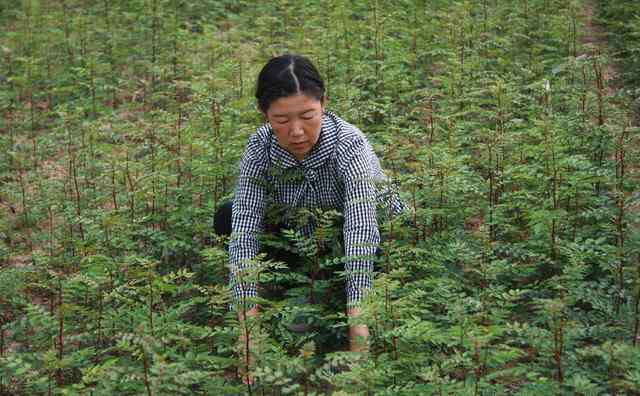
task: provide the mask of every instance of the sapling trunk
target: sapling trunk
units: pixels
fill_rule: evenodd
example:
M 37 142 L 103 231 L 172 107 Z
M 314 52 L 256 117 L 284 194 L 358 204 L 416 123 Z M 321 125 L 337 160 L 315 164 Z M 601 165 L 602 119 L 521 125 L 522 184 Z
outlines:
M 391 214 L 391 207 L 388 210 L 388 225 L 387 247 L 383 249 L 385 268 L 385 274 L 391 274 L 391 265 L 390 250 L 395 237 L 393 218 Z M 391 323 L 392 329 L 395 328 L 397 317 L 396 319 L 396 314 L 393 309 L 393 305 L 391 302 L 391 295 L 388 283 L 385 283 L 385 288 L 384 292 L 385 298 L 385 309 L 387 317 L 391 318 Z M 398 360 L 398 336 L 394 335 L 392 338 L 393 355 L 395 360 Z M 394 372 L 394 382 L 395 384 L 396 376 Z M 396 176 L 394 168 L 394 177 Z M 424 237 L 426 240 L 426 231 Z M 401 285 L 403 282 L 401 278 Z
M 574 201 L 574 212 L 573 219 L 574 217 L 572 240 L 575 241 L 577 236 L 577 232 L 579 225 L 580 204 L 579 197 L 580 197 L 579 192 L 577 186 L 575 190 Z
M 49 229 L 49 257 L 53 259 L 54 253 L 54 234 L 53 215 L 52 206 L 48 204 L 47 210 L 49 218 L 49 225 L 48 223 Z
M 211 105 L 212 123 L 212 127 L 214 138 L 215 155 L 213 159 L 215 164 L 220 164 L 223 157 L 223 145 L 221 141 L 221 108 L 219 103 L 214 99 Z M 217 207 L 222 192 L 219 191 L 220 185 L 220 176 L 216 173 L 214 177 L 214 207 Z
M 58 280 L 58 299 L 59 303 L 58 308 L 58 350 L 57 357 L 60 362 L 63 358 L 64 348 L 64 310 L 63 305 L 64 301 L 63 296 L 63 292 L 61 274 Z M 60 386 L 63 384 L 63 377 L 62 370 L 59 368 L 57 371 L 57 385 Z
M 156 139 L 155 134 L 156 126 L 154 113 L 151 114 L 151 124 L 146 133 L 145 138 L 150 151 L 150 159 L 149 163 L 152 177 L 151 186 L 151 208 L 152 228 L 155 229 L 157 225 L 156 217 L 157 207 L 158 178 L 156 174 Z
M 81 62 L 82 66 L 86 66 L 87 62 L 86 63 L 87 49 L 87 37 L 86 24 L 85 19 L 81 13 L 78 16 L 78 23 L 77 23 L 79 27 L 78 32 L 80 44 L 80 50 Z M 87 0 L 82 0 L 81 8 L 84 10 L 88 9 Z
M 242 334 L 241 338 L 242 344 L 243 361 L 242 361 L 244 372 L 246 376 L 250 376 L 251 356 L 251 329 L 248 322 L 249 320 L 246 297 L 242 295 L 241 306 L 241 313 L 240 330 Z M 252 395 L 252 389 L 250 381 L 246 381 L 248 395 Z M 239 282 L 243 283 L 242 274 L 238 274 Z
M 489 214 L 489 241 L 493 243 L 495 235 L 494 212 L 494 183 L 495 185 L 494 177 L 494 173 L 492 164 L 493 162 L 493 156 L 492 143 L 489 143 L 488 147 L 489 151 L 489 162 L 490 166 L 489 171 L 489 190 L 488 194 Z
M 616 204 L 618 212 L 614 221 L 615 222 L 617 235 L 616 235 L 618 263 L 617 273 L 618 281 L 618 292 L 614 307 L 616 315 L 620 313 L 620 308 L 623 302 L 622 294 L 624 290 L 624 268 L 626 260 L 625 251 L 626 228 L 625 215 L 625 199 L 626 165 L 625 161 L 626 153 L 626 147 L 628 132 L 626 125 L 618 137 L 617 145 L 615 154 L 616 164 Z
M 29 109 L 30 127 L 32 147 L 32 155 L 33 165 L 36 170 L 38 167 L 38 161 L 37 138 L 36 112 L 37 106 L 34 99 L 34 91 L 36 88 L 33 74 L 34 60 L 32 56 L 30 56 L 27 61 L 27 71 L 28 91 Z M 29 29 L 29 39 L 31 44 L 31 32 Z
M 602 139 L 601 133 L 602 133 L 600 129 L 604 126 L 605 122 L 604 106 L 605 88 L 604 74 L 598 57 L 594 55 L 592 64 L 595 75 L 598 114 L 597 121 L 599 139 Z M 605 155 L 605 148 L 603 147 L 597 152 L 597 160 L 598 168 L 602 168 Z M 601 184 L 598 180 L 596 183 L 596 194 L 600 193 Z
M 374 42 L 375 64 L 375 73 L 376 81 L 380 81 L 380 63 L 379 65 L 380 57 L 380 44 L 379 40 L 380 36 L 380 30 L 378 14 L 378 0 L 374 0 L 373 5 L 373 13 L 374 35 Z
M 112 43 L 112 35 L 110 17 L 110 12 L 111 0 L 104 0 L 103 3 L 105 30 L 107 39 L 104 40 L 105 46 L 104 52 L 110 66 L 110 71 L 111 83 L 115 85 L 115 61 L 113 56 Z M 115 86 L 110 87 L 112 99 L 112 107 L 115 108 L 117 103 L 116 92 Z
M 577 18 L 578 20 L 577 11 L 575 5 L 572 3 L 570 6 L 571 29 L 570 34 L 570 39 L 572 50 L 571 50 L 573 58 L 577 57 Z
M 62 0 L 63 20 L 63 28 L 66 47 L 67 51 L 68 61 L 68 66 L 72 66 L 74 62 L 73 46 L 72 45 L 70 35 L 70 25 L 68 11 L 68 6 L 66 0 Z
M 152 269 L 148 268 L 148 279 L 149 286 L 148 284 L 149 289 L 148 306 L 148 315 L 149 325 L 150 331 L 152 336 L 154 336 L 154 322 L 153 303 L 154 297 L 153 280 Z
M 304 396 L 308 396 L 309 392 L 309 365 L 308 358 L 306 352 L 307 351 L 303 351 L 303 355 L 304 375 Z
M 30 210 L 27 201 L 27 196 L 26 183 L 23 175 L 24 169 L 22 168 L 22 164 L 18 163 L 18 167 L 16 170 L 20 187 L 21 200 L 22 208 L 23 219 L 25 226 L 28 225 L 30 216 Z
M 153 396 L 153 394 L 150 386 L 149 377 L 149 364 L 147 352 L 145 351 L 144 347 L 141 347 L 141 349 L 143 357 L 144 379 L 144 383 L 147 393 L 148 396 Z
M 96 333 L 97 346 L 100 347 L 102 346 L 102 329 L 103 307 L 103 294 L 102 285 L 100 285 L 97 292 L 98 302 L 97 326 Z
M 583 88 L 580 101 L 581 105 L 581 111 L 583 123 L 583 129 L 587 122 L 589 116 L 587 112 L 588 98 L 588 79 L 587 74 L 586 65 L 583 65 L 581 69 L 582 78 L 583 84 Z
M 637 271 L 636 276 L 634 284 L 636 292 L 635 298 L 634 317 L 634 321 L 633 344 L 635 348 L 640 340 L 640 265 L 637 265 Z M 637 258 L 640 259 L 640 257 Z
M 179 189 L 181 185 L 182 173 L 181 158 L 182 150 L 181 139 L 182 141 L 181 133 L 182 107 L 178 103 L 178 113 L 175 126 L 176 136 L 177 141 L 176 142 L 176 163 L 177 173 L 176 180 L 177 188 Z
M 52 69 L 52 57 L 51 53 L 52 43 L 52 35 L 47 35 L 45 50 L 46 72 L 47 80 L 51 82 L 55 80 L 54 79 Z M 47 92 L 47 110 L 50 111 L 54 109 L 53 89 L 54 83 L 48 84 L 46 90 Z M 48 9 L 49 5 L 47 1 L 47 5 L 45 11 L 47 14 L 52 11 Z
M 421 25 L 418 21 L 418 4 L 416 1 L 414 11 L 414 17 L 412 33 L 412 39 L 411 50 L 413 54 L 413 59 L 412 68 L 415 73 L 417 67 L 418 59 L 417 42 L 418 30 Z
M 557 168 L 555 165 L 555 149 L 553 155 L 553 161 L 554 165 L 553 169 L 552 192 L 553 207 L 554 211 L 554 215 L 552 219 L 551 230 L 551 256 L 554 260 L 557 256 L 557 222 L 556 215 L 559 208 L 558 195 L 558 175 Z
M 166 229 L 167 228 L 168 220 L 168 212 L 169 190 L 169 183 L 165 181 L 164 188 L 163 213 L 162 211 L 163 217 L 163 222 L 162 229 Z
M 597 125 L 602 127 L 605 123 L 604 108 L 605 87 L 604 76 L 602 66 L 599 61 L 598 57 L 593 57 L 593 64 L 592 64 L 595 75 L 596 90 L 597 98 L 598 116 L 598 120 Z
M 179 80 L 178 71 L 178 60 L 179 44 L 178 40 L 179 18 L 179 11 L 180 1 L 173 1 L 174 8 L 173 12 L 174 12 L 174 21 L 173 47 L 173 54 L 172 61 L 174 80 Z M 176 83 L 176 90 L 178 85 Z
M 315 293 L 315 280 L 320 268 L 320 262 L 321 242 L 319 237 L 316 237 L 316 251 L 313 258 L 313 267 L 310 272 L 309 302 L 311 304 L 316 304 Z
M 375 68 L 376 84 L 375 86 L 376 94 L 381 97 L 384 95 L 383 91 L 385 86 L 384 81 L 384 74 L 382 68 L 383 61 L 385 57 L 384 46 L 384 40 L 385 36 L 384 27 L 384 20 L 381 14 L 380 5 L 378 0 L 374 0 L 374 21 L 375 35 L 374 39 L 375 57 Z M 382 120 L 383 114 L 376 110 L 376 117 L 378 120 Z
M 127 148 L 126 153 L 125 160 L 124 181 L 125 187 L 128 188 L 129 192 L 130 219 L 132 223 L 135 218 L 135 188 L 131 176 L 129 166 L 129 152 Z
M 488 13 L 487 0 L 483 0 L 483 32 L 485 32 L 487 31 L 487 27 Z
M 439 172 L 439 184 L 440 182 L 439 191 L 439 199 L 438 208 L 444 211 L 445 201 L 445 192 L 444 194 L 445 186 L 445 174 L 446 170 L 442 168 Z M 446 227 L 445 217 L 443 213 L 438 216 L 438 221 L 439 225 L 438 227 L 438 231 L 443 231 Z
M 89 65 L 89 70 L 90 88 L 92 108 L 92 119 L 97 119 L 97 103 L 96 94 L 95 71 L 95 60 L 90 58 Z
M 496 208 L 499 203 L 501 190 L 500 188 L 501 162 L 501 158 L 500 154 L 503 148 L 502 144 L 505 131 L 505 109 L 504 86 L 499 80 L 495 87 L 496 104 L 495 123 L 495 132 L 494 136 L 489 137 L 490 141 L 489 148 L 489 174 L 490 178 L 489 199 L 490 208 L 489 237 L 491 242 L 495 241 L 497 237 L 497 227 L 494 220 L 494 216 Z
M 417 182 L 411 185 L 411 192 L 413 207 L 412 215 L 413 219 L 413 230 L 414 235 L 412 243 L 412 244 L 414 248 L 417 244 L 419 238 L 418 235 L 418 231 L 417 210 L 418 207 L 416 195 L 417 185 L 416 187 Z
M 188 136 L 189 148 L 188 153 L 189 151 L 188 160 L 187 170 L 188 182 L 189 186 L 193 186 L 190 189 L 190 194 L 192 197 L 191 202 L 193 202 L 193 193 L 195 192 L 195 188 L 193 180 L 194 172 L 193 162 L 194 156 L 194 140 L 193 136 Z
M 464 87 L 465 65 L 465 53 L 464 30 L 464 25 L 461 25 L 460 29 L 459 46 L 459 71 L 460 75 L 458 81 L 458 94 L 460 107 L 460 111 L 464 110 L 465 102 L 463 99 L 464 97 Z
M 554 359 L 557 379 L 561 386 L 564 382 L 564 371 L 562 359 L 563 359 L 564 345 L 564 331 L 565 321 L 562 310 L 560 308 L 558 311 L 552 313 L 553 317 L 552 319 L 553 323 L 553 333 Z
M 111 194 L 114 211 L 118 211 L 117 189 L 116 176 L 116 165 L 115 167 L 116 161 L 115 156 L 116 155 L 112 154 L 111 159 Z
M 475 365 L 474 370 L 475 374 L 474 391 L 474 396 L 477 396 L 479 393 L 479 388 L 480 380 L 483 375 L 483 369 L 481 359 L 481 347 L 478 341 L 474 339 L 474 351 L 473 360 Z
M 616 370 L 614 365 L 615 359 L 615 355 L 612 342 L 607 345 L 609 354 L 608 355 L 607 374 L 608 378 L 607 379 L 611 388 L 611 396 L 617 396 L 618 392 L 616 384 L 616 377 L 618 374 L 619 370 Z
M 5 351 L 5 336 L 4 323 L 2 322 L 0 322 L 0 357 L 4 357 Z M 1 380 L 0 383 L 1 385 Z
M 428 144 L 430 146 L 433 144 L 435 135 L 435 128 L 434 105 L 434 99 L 432 95 L 427 102 L 426 107 L 426 122 L 429 133 Z M 428 165 L 432 166 L 432 162 Z M 432 158 L 430 155 L 430 161 Z
M 81 218 L 82 214 L 81 209 L 81 195 L 77 175 L 76 157 L 75 150 L 70 147 L 69 148 L 70 163 L 69 161 L 69 173 L 72 177 L 72 180 L 74 188 L 74 195 L 76 210 L 76 215 L 78 216 L 79 224 L 79 229 L 81 238 L 84 242 L 84 234 L 83 223 Z
M 95 137 L 93 128 L 89 128 L 88 147 L 88 156 L 86 156 L 87 160 L 85 160 L 85 168 L 88 168 L 84 176 L 84 184 L 85 188 L 91 188 L 93 194 L 92 197 L 93 198 L 97 197 L 97 183 L 98 177 L 96 173 L 96 168 L 95 164 L 98 163 L 96 156 L 94 141 L 94 137 Z M 95 213 L 94 215 L 94 221 L 95 219 Z
M 151 41 L 151 64 L 152 68 L 151 73 L 151 82 L 152 90 L 155 91 L 156 81 L 156 72 L 155 70 L 156 66 L 158 46 L 157 42 L 158 34 L 158 0 L 152 0 L 152 24 L 151 28 L 152 32 Z
M 554 128 L 550 126 L 552 110 L 551 107 L 551 99 L 550 88 L 545 87 L 545 92 L 543 97 L 543 101 L 545 106 L 544 115 L 543 137 L 544 141 L 545 157 L 545 171 L 550 181 L 549 192 L 552 202 L 553 213 L 549 229 L 550 256 L 554 261 L 557 257 L 557 214 L 559 207 L 558 193 L 559 185 L 559 179 L 558 162 L 556 152 L 556 138 Z
M 243 64 L 242 59 L 238 59 L 238 70 L 239 90 L 239 96 L 238 96 L 240 99 L 243 95 L 244 88 L 243 75 Z

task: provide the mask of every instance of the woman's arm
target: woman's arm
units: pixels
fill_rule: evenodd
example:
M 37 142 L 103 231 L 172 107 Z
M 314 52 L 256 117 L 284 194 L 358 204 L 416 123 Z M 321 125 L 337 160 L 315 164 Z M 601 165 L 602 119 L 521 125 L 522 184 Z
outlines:
M 263 220 L 266 204 L 266 196 L 265 165 L 260 156 L 262 145 L 258 138 L 254 135 L 249 141 L 240 165 L 240 170 L 232 210 L 232 232 L 229 247 L 230 273 L 230 284 L 235 305 L 244 309 L 250 308 L 253 304 L 248 304 L 246 300 L 257 296 L 257 286 L 254 280 L 244 279 L 251 267 L 251 262 L 258 253 L 261 245 L 258 240 L 258 235 L 263 229 Z
M 373 284 L 373 261 L 380 239 L 377 221 L 375 183 L 372 177 L 370 153 L 363 138 L 355 138 L 345 149 L 343 172 L 344 187 L 344 236 L 345 256 L 352 259 L 346 263 L 347 279 L 346 289 L 348 305 L 348 314 L 351 320 L 360 316 L 361 312 L 359 304 Z M 358 324 L 350 326 L 349 332 L 351 352 L 367 352 L 367 339 L 369 334 L 367 325 Z
M 251 269 L 251 261 L 259 251 L 260 245 L 257 236 L 263 229 L 263 218 L 266 205 L 265 164 L 260 155 L 263 146 L 255 134 L 249 141 L 241 162 L 239 175 L 232 210 L 232 234 L 229 246 L 230 268 L 230 285 L 232 289 L 234 304 L 237 310 L 240 327 L 239 347 L 241 352 L 240 357 L 240 370 L 244 383 L 253 383 L 251 372 L 253 361 L 254 347 L 251 334 L 253 325 L 248 318 L 257 318 L 259 314 L 258 307 L 247 300 L 257 296 L 257 282 L 243 279 L 243 271 Z
M 368 290 L 372 287 L 373 279 L 373 261 L 380 239 L 377 220 L 376 203 L 376 190 L 374 181 L 371 176 L 370 163 L 364 140 L 360 139 L 354 139 L 345 150 L 343 174 L 344 186 L 344 225 L 343 232 L 344 236 L 345 256 L 349 260 L 345 266 L 347 273 L 347 282 L 346 289 L 349 306 L 358 305 Z

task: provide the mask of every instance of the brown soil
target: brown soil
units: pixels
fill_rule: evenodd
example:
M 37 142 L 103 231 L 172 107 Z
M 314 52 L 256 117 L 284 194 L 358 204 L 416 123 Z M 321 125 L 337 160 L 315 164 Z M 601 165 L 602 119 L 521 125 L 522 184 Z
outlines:
M 583 50 L 578 57 L 589 57 L 605 53 L 608 47 L 607 34 L 603 27 L 597 23 L 595 15 L 595 5 L 593 1 L 588 1 L 582 14 L 584 18 L 585 24 L 583 31 L 585 34 L 579 39 L 583 46 Z M 603 70 L 604 77 L 607 88 L 608 95 L 614 95 L 621 87 L 615 85 L 614 83 L 619 75 L 618 68 L 610 61 Z

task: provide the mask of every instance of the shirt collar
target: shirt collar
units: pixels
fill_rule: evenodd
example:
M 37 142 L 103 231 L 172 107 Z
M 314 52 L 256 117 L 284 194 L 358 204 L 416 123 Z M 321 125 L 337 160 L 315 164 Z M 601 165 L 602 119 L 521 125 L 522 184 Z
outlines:
M 297 160 L 293 155 L 279 145 L 272 129 L 270 143 L 272 155 L 271 156 L 271 164 L 285 168 L 297 167 L 301 166 L 305 168 L 317 168 L 329 159 L 334 149 L 338 133 L 338 124 L 333 113 L 326 111 L 323 115 L 319 139 L 311 150 L 302 161 Z

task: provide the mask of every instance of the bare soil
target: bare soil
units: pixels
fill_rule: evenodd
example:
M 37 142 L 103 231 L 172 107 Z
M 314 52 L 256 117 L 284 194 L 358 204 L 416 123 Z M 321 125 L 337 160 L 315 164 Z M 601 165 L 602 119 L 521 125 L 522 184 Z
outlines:
M 580 41 L 583 45 L 583 50 L 578 57 L 591 57 L 597 55 L 606 53 L 608 48 L 607 31 L 597 22 L 595 14 L 595 5 L 593 1 L 589 1 L 584 9 L 582 14 L 584 18 L 585 24 L 583 31 L 585 34 L 580 37 Z M 613 62 L 608 62 L 603 70 L 605 82 L 607 87 L 607 91 L 609 95 L 614 95 L 621 87 L 614 84 L 617 79 L 619 72 L 616 66 Z

